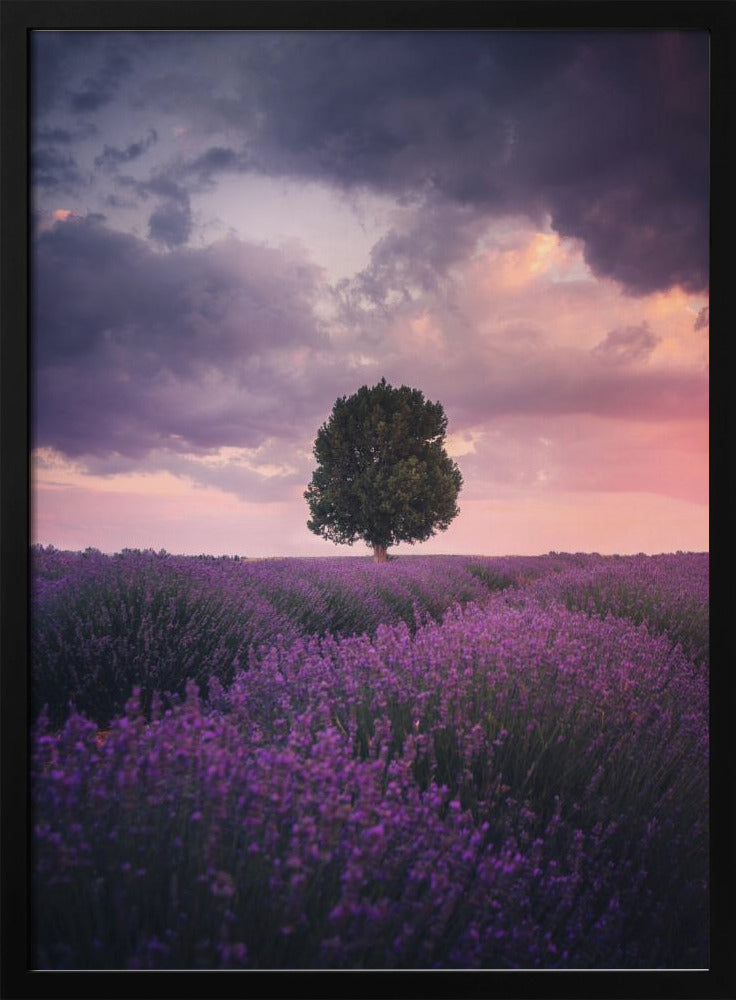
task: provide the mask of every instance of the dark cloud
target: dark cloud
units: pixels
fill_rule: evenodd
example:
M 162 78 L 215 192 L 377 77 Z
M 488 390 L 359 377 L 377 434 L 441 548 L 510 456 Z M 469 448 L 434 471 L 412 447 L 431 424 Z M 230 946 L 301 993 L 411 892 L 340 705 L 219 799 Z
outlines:
M 595 346 L 591 352 L 595 358 L 607 364 L 629 364 L 643 361 L 647 358 L 662 339 L 653 333 L 646 321 L 638 325 L 629 326 L 609 331 L 605 339 Z
M 74 41 L 71 33 L 33 31 L 30 36 L 30 68 L 32 109 L 38 123 L 38 117 L 56 108 L 69 73 L 73 56 Z
M 221 76 L 176 74 L 176 111 L 190 103 L 211 130 L 218 128 L 247 136 L 247 147 L 214 147 L 192 162 L 192 173 L 201 170 L 208 179 L 222 170 L 250 169 L 316 179 L 344 186 L 368 186 L 412 202 L 439 197 L 491 214 L 522 212 L 538 220 L 548 213 L 557 232 L 585 240 L 587 261 L 597 274 L 613 277 L 635 294 L 680 284 L 693 292 L 707 287 L 708 97 L 708 41 L 705 32 L 560 33 L 451 32 L 305 33 L 262 34 L 255 46 L 244 40 L 234 69 L 232 40 L 222 41 Z M 172 76 L 148 82 L 147 99 L 172 108 Z
M 135 191 L 140 198 L 145 199 L 152 194 L 162 196 L 183 206 L 188 202 L 190 193 L 212 188 L 220 175 L 230 173 L 241 173 L 252 169 L 252 162 L 246 153 L 222 146 L 212 146 L 194 158 L 176 158 L 157 168 L 146 182 L 126 175 L 117 177 L 117 182 Z M 122 163 L 136 159 L 158 139 L 156 132 L 152 129 L 148 140 L 134 144 L 122 150 L 106 147 L 103 155 L 94 160 L 96 165 L 115 168 Z
M 588 185 L 559 202 L 552 216 L 552 225 L 562 236 L 574 236 L 584 240 L 586 261 L 596 274 L 614 278 L 633 294 L 645 294 L 679 285 L 691 294 L 708 290 L 708 224 L 705 199 L 687 199 L 662 205 L 654 203 L 657 184 L 656 170 L 647 178 L 643 173 L 626 179 L 622 172 L 620 189 L 592 191 Z
M 694 330 L 707 329 L 709 328 L 709 307 L 706 306 L 700 310 L 694 324 Z
M 183 206 L 189 204 L 190 197 L 187 189 L 177 182 L 174 176 L 174 171 L 159 170 L 151 175 L 147 181 L 142 181 L 128 175 L 121 175 L 116 178 L 116 184 L 128 190 L 144 201 L 152 196 L 159 197 Z
M 128 163 L 139 158 L 157 141 L 158 137 L 156 130 L 151 128 L 145 138 L 121 148 L 105 145 L 103 152 L 94 160 L 95 166 L 116 169 L 121 163 Z
M 83 179 L 76 160 L 70 153 L 60 151 L 51 146 L 34 149 L 31 158 L 31 168 L 33 183 L 40 187 L 61 189 L 75 186 L 80 183 Z
M 193 225 L 189 191 L 163 172 L 155 173 L 148 181 L 142 181 L 127 175 L 116 176 L 117 185 L 140 201 L 146 201 L 152 196 L 159 198 L 159 203 L 149 217 L 149 237 L 157 243 L 170 248 L 180 246 L 186 243 L 190 237 Z M 132 207 L 136 202 L 124 198 L 120 200 L 114 194 L 107 197 L 107 204 L 116 207 Z
M 69 93 L 69 101 L 71 109 L 76 112 L 86 112 L 95 111 L 109 104 L 115 95 L 122 81 L 132 70 L 131 60 L 121 53 L 117 52 L 110 52 L 96 73 L 84 79 L 79 88 Z
M 252 165 L 251 161 L 247 154 L 230 148 L 218 146 L 212 146 L 199 156 L 189 162 L 180 169 L 183 175 L 189 174 L 197 177 L 200 183 L 211 184 L 219 173 L 242 172 L 251 169 Z
M 34 334 L 34 435 L 36 446 L 50 445 L 68 456 L 118 454 L 139 457 L 160 446 L 184 450 L 257 445 L 272 434 L 293 435 L 303 409 L 313 407 L 313 400 L 290 385 L 301 363 L 289 361 L 290 350 L 315 351 L 324 343 L 313 310 L 319 290 L 319 271 L 299 256 L 230 239 L 199 249 L 155 253 L 138 238 L 112 231 L 99 223 L 81 219 L 62 222 L 39 234 L 36 245 L 33 312 Z
M 140 51 L 143 36 L 134 32 L 118 31 L 33 31 L 31 38 L 31 73 L 33 106 L 38 115 L 53 109 L 65 110 L 77 114 L 93 114 L 108 106 L 117 95 L 122 84 L 131 76 Z
M 248 102 L 255 127 L 249 130 L 254 162 L 263 169 L 303 174 L 347 185 L 365 184 L 411 198 L 435 187 L 454 197 L 453 187 L 471 189 L 480 166 L 462 155 L 481 139 L 486 153 L 502 141 L 505 125 L 502 117 L 490 112 L 487 102 L 488 81 L 493 72 L 493 59 L 481 35 L 468 34 L 320 33 L 312 37 L 295 34 L 271 37 L 270 44 L 249 50 L 244 60 L 247 71 Z M 493 185 L 486 173 L 497 156 L 486 162 L 485 196 L 490 196 Z
M 189 194 L 185 189 L 167 177 L 159 176 L 140 186 L 139 190 L 161 196 L 163 200 L 149 218 L 149 236 L 155 241 L 169 247 L 180 246 L 188 241 L 192 228 L 192 218 Z
M 73 128 L 68 128 L 52 127 L 35 131 L 34 136 L 35 140 L 40 143 L 52 144 L 70 144 L 85 139 L 89 138 L 97 134 L 97 127 L 91 123 L 81 123 Z
M 170 248 L 182 245 L 188 241 L 192 228 L 192 222 L 191 209 L 188 202 L 183 205 L 175 201 L 168 201 L 159 206 L 149 217 L 149 235 L 151 239 Z
M 105 205 L 111 208 L 129 209 L 134 208 L 138 205 L 138 200 L 135 198 L 128 198 L 122 197 L 114 193 L 105 196 Z
M 261 125 L 252 144 L 254 161 L 268 169 L 326 178 L 341 184 L 365 184 L 408 197 L 431 193 L 489 212 L 549 213 L 556 231 L 585 240 L 587 261 L 597 274 L 613 277 L 637 294 L 678 284 L 692 291 L 707 287 L 708 97 L 708 42 L 706 33 L 481 33 L 459 33 L 299 36 L 284 37 L 248 55 Z
M 99 37 L 44 40 L 35 56 L 41 107 L 51 107 L 54 88 L 70 95 L 75 109 L 95 113 L 124 90 L 129 106 L 142 113 L 176 115 L 194 144 L 186 160 L 158 171 L 191 190 L 226 171 L 251 170 L 320 181 L 344 188 L 367 187 L 410 203 L 449 202 L 488 216 L 521 213 L 539 221 L 548 217 L 557 232 L 584 240 L 586 260 L 597 275 L 613 278 L 637 295 L 678 284 L 690 291 L 706 291 L 708 276 L 708 38 L 706 32 L 498 32 L 349 32 L 178 33 L 102 33 Z M 186 227 L 169 205 L 152 231 L 180 237 Z

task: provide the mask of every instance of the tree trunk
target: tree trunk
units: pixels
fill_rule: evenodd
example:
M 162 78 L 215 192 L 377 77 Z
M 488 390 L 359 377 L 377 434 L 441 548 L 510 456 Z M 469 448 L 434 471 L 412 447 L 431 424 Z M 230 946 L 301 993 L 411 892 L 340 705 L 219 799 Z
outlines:
M 387 547 L 380 545 L 373 545 L 374 560 L 377 562 L 383 562 L 388 560 L 387 552 Z

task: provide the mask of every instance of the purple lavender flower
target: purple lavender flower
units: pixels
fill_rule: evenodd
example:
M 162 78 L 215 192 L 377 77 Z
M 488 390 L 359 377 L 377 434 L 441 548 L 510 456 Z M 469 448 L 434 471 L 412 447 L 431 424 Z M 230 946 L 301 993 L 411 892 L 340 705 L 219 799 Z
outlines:
M 134 648 L 126 629 L 145 623 L 150 648 L 183 656 L 178 697 L 156 705 L 130 671 L 118 690 L 126 704 L 100 736 L 103 718 L 41 715 L 33 732 L 33 888 L 36 968 L 693 968 L 707 964 L 708 864 L 708 690 L 705 664 L 672 632 L 679 615 L 702 599 L 703 557 L 669 557 L 657 563 L 559 555 L 532 560 L 424 559 L 397 561 L 395 587 L 367 561 L 294 560 L 272 565 L 127 554 L 115 561 L 93 554 L 82 560 L 44 551 L 38 555 L 39 577 L 55 581 L 52 590 L 39 589 L 38 657 L 88 641 L 99 656 L 105 634 L 117 649 Z M 368 626 L 344 634 L 305 635 L 301 603 L 328 599 L 352 626 L 364 600 Z M 248 621 L 250 647 L 236 670 L 226 636 L 238 641 L 233 608 L 244 617 L 250 600 L 257 610 Z M 208 646 L 224 654 L 205 661 L 187 684 L 188 654 L 204 624 L 213 629 Z M 553 594 L 582 593 L 597 580 L 607 608 L 568 608 Z M 423 624 L 401 618 L 412 600 L 433 613 Z M 490 593 L 477 567 L 516 583 Z M 66 663 L 83 691 L 90 656 Z M 158 627 L 177 624 L 190 647 L 160 638 Z M 667 614 L 653 627 L 654 591 L 668 597 Z M 676 596 L 688 575 L 699 582 L 688 599 Z M 190 622 L 174 613 L 197 605 L 203 613 Z M 92 579 L 100 599 L 83 618 Z M 116 620 L 118 632 L 99 631 Z

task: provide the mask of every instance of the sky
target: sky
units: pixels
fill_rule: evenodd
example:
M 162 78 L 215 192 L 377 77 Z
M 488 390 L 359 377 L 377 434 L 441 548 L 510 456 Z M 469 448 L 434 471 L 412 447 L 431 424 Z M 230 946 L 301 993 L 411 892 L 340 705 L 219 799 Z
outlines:
M 311 448 L 336 399 L 381 380 L 412 386 L 443 406 L 448 419 L 447 450 L 463 472 L 459 515 L 447 530 L 398 554 L 646 553 L 708 550 L 708 347 L 709 51 L 705 31 L 190 32 L 33 31 L 31 91 L 32 319 L 32 541 L 67 549 L 162 548 L 175 553 L 253 556 L 366 555 L 366 545 L 337 546 L 308 532 L 304 492 L 316 463 Z

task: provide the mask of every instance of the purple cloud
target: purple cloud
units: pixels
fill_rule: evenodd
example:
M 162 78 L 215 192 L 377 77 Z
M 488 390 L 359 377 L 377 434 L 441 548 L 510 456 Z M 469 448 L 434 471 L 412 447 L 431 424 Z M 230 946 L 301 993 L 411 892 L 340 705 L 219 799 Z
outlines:
M 211 146 L 204 153 L 185 163 L 178 170 L 184 176 L 193 176 L 197 178 L 200 184 L 209 185 L 213 184 L 217 175 L 222 173 L 239 172 L 244 172 L 251 169 L 253 165 L 247 153 L 237 151 L 231 148 L 219 146 Z
M 44 188 L 66 189 L 77 184 L 83 179 L 76 160 L 72 155 L 49 146 L 37 148 L 33 151 L 31 158 L 31 170 L 34 184 Z
M 122 163 L 128 163 L 141 157 L 158 139 L 158 135 L 155 129 L 151 128 L 145 138 L 129 144 L 123 148 L 105 145 L 102 153 L 94 161 L 96 167 L 103 167 L 114 170 Z
M 83 80 L 79 88 L 69 93 L 69 103 L 72 110 L 76 112 L 87 112 L 96 111 L 108 105 L 115 95 L 121 83 L 132 70 L 132 63 L 123 53 L 111 50 L 97 72 Z
M 51 445 L 69 456 L 112 454 L 140 456 L 161 445 L 179 450 L 257 445 L 272 433 L 292 434 L 300 419 L 300 394 L 289 392 L 294 367 L 287 362 L 289 351 L 316 351 L 325 342 L 314 309 L 320 289 L 320 271 L 297 255 L 228 239 L 204 248 L 155 253 L 143 241 L 86 220 L 68 220 L 40 233 L 35 247 L 34 314 L 35 341 L 34 434 L 36 446 Z M 283 401 L 292 398 L 293 412 Z
M 549 217 L 556 232 L 583 240 L 588 263 L 597 275 L 614 278 L 635 295 L 679 285 L 692 293 L 708 289 L 708 35 L 700 31 L 578 32 L 349 32 L 194 33 L 142 33 L 123 38 L 55 35 L 37 42 L 37 108 L 54 109 L 54 92 L 71 95 L 71 109 L 92 116 L 126 95 L 123 107 L 184 121 L 194 145 L 183 159 L 159 165 L 158 172 L 193 191 L 196 184 L 211 184 L 224 172 L 247 170 L 317 181 L 343 189 L 368 188 L 411 203 L 446 202 L 491 217 L 520 213 L 534 219 Z M 188 229 L 181 209 L 165 206 L 152 231 L 165 239 L 181 240 Z
M 694 324 L 694 330 L 707 329 L 709 328 L 709 307 L 705 306 L 700 310 Z
M 151 239 L 170 248 L 182 245 L 188 241 L 192 228 L 192 219 L 191 210 L 188 198 L 183 202 L 170 200 L 163 203 L 155 210 L 151 214 L 149 218 L 149 235 Z
M 691 290 L 704 290 L 707 281 L 708 101 L 708 45 L 706 33 L 639 33 L 635 34 L 534 33 L 490 34 L 339 35 L 282 37 L 251 56 L 255 97 L 262 125 L 251 137 L 254 161 L 269 170 L 326 179 L 344 185 L 365 184 L 406 197 L 438 196 L 489 213 L 549 213 L 556 231 L 585 240 L 588 264 L 599 274 L 614 277 L 637 294 L 680 284 Z
M 607 364 L 622 365 L 640 362 L 647 358 L 662 339 L 650 330 L 648 323 L 645 321 L 639 325 L 629 326 L 609 331 L 605 339 L 595 346 L 591 352 L 594 357 Z

